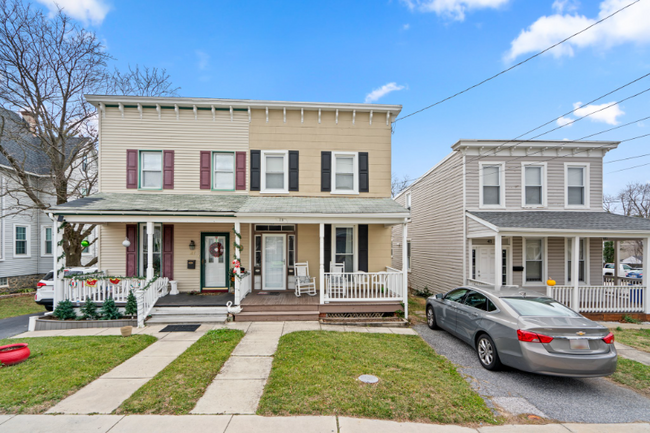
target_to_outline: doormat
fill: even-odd
[[[262,295],[277,296],[281,294],[278,292],[261,291],[256,293],[259,295]]]
[[[200,326],[200,324],[190,324],[186,325],[169,325],[164,328],[160,331],[158,332],[195,332]]]

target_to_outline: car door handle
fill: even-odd
[[[475,312],[471,312],[471,315],[474,317],[479,317],[479,314]]]

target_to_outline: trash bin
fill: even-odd
[[[179,292],[177,286],[177,281],[171,280],[173,281],[169,281],[171,287],[170,294],[171,295],[175,295],[179,294]]]

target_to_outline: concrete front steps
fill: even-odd
[[[223,323],[227,321],[228,316],[227,307],[213,307],[188,306],[186,307],[154,307],[150,313],[151,318],[147,320],[147,324],[163,324],[186,323]]]
[[[235,315],[235,322],[241,322],[266,321],[319,321],[319,305],[250,305],[244,307],[243,311]]]

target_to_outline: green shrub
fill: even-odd
[[[632,317],[628,315],[624,315],[622,321],[626,323],[640,324],[643,323],[639,320]]]
[[[82,306],[80,310],[84,319],[91,320],[96,320],[99,318],[99,314],[97,311],[97,306],[92,300],[89,296],[88,296],[85,302]]]
[[[75,319],[77,316],[73,305],[71,301],[67,300],[64,300],[59,302],[54,310],[53,315],[56,318],[60,320],[66,320]]]
[[[428,286],[423,287],[425,288],[419,289],[415,289],[415,294],[420,297],[427,298],[433,295],[433,293],[428,287]]]
[[[137,316],[137,300],[132,290],[127,297],[127,301],[125,307],[125,315],[133,317]]]
[[[114,299],[112,297],[103,302],[101,310],[101,320],[113,320],[120,319],[122,316],[118,308],[115,303]]]

